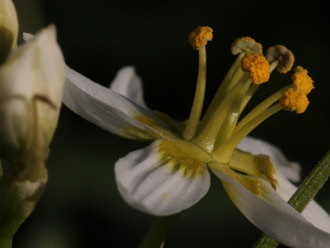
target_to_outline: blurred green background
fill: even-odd
[[[317,87],[310,95],[311,104],[306,113],[302,115],[282,112],[265,122],[251,134],[279,146],[291,160],[299,161],[302,166],[302,174],[306,175],[329,147],[329,83],[330,54],[329,31],[330,26],[329,7],[322,1],[186,1],[126,1],[92,0],[15,0],[20,22],[20,31],[33,33],[50,23],[56,23],[59,41],[68,65],[101,84],[108,85],[119,68],[125,65],[134,65],[144,84],[146,102],[150,107],[167,113],[182,121],[188,116],[194,92],[197,64],[197,53],[191,49],[187,42],[187,34],[198,25],[210,25],[214,30],[214,40],[208,44],[208,69],[207,102],[209,102],[218,85],[235,58],[230,53],[230,45],[235,38],[249,35],[266,47],[282,43],[294,52],[297,64],[307,67]],[[63,107],[60,120],[47,165],[49,169],[49,183],[43,197],[32,215],[16,234],[13,248],[79,248],[102,247],[136,247],[154,219],[127,206],[119,196],[114,182],[113,167],[116,160],[131,151],[145,146],[145,144],[121,139],[90,124]],[[213,183],[209,194],[196,205],[183,213],[169,236],[167,243],[168,247],[250,247],[261,233],[239,213],[224,193],[219,182],[213,177]],[[270,83],[261,88],[252,103],[260,101],[290,80],[289,76],[274,74]],[[326,209],[330,212],[329,186],[328,182],[317,198]]]

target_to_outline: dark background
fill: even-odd
[[[198,25],[210,25],[214,30],[214,40],[208,44],[208,78],[206,102],[210,101],[221,80],[235,58],[230,53],[230,45],[235,38],[249,35],[266,47],[282,43],[294,52],[297,64],[307,68],[315,82],[316,89],[310,95],[311,105],[303,116],[283,111],[265,122],[250,135],[267,140],[280,147],[291,160],[299,161],[302,166],[302,174],[306,175],[329,148],[329,69],[330,65],[329,18],[329,7],[320,1],[161,1],[57,0],[13,0],[17,7],[21,31],[34,33],[42,27],[52,23],[56,23],[59,43],[63,50],[67,64],[95,81],[108,86],[118,69],[125,65],[134,65],[144,82],[145,98],[150,108],[165,112],[180,120],[187,118],[193,97],[197,70],[197,53],[187,44],[187,34]],[[14,248],[136,247],[154,219],[129,207],[121,199],[116,189],[113,173],[113,166],[116,160],[131,151],[145,146],[145,144],[121,139],[90,124],[63,107],[56,135],[51,146],[51,154],[47,165],[49,169],[49,183],[43,197],[35,211],[18,232],[14,241]],[[217,180],[213,177],[213,183],[209,194],[196,205],[183,213],[168,238],[167,247],[250,247],[261,233],[245,219],[228,199]],[[270,83],[261,88],[252,103],[258,102],[282,86],[290,82],[290,77],[274,73]],[[329,182],[320,193],[317,200],[330,212]]]

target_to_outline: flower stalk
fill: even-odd
[[[302,212],[307,205],[315,196],[322,187],[329,177],[330,175],[330,149],[316,166],[304,180],[296,191],[289,200],[288,203],[295,208],[298,212]],[[263,234],[261,236],[253,247],[254,248],[276,248],[279,244],[279,243],[267,235]]]
[[[139,246],[139,248],[149,248],[162,247],[165,241],[167,235],[173,226],[176,222],[180,214],[177,214],[169,216],[161,217],[156,218],[156,219],[150,228],[148,232],[143,240]]]
[[[3,236],[5,237],[0,237],[0,248],[11,248],[12,246],[12,237],[8,236]]]

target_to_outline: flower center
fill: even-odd
[[[175,142],[168,140],[162,140],[159,146],[159,153],[161,154],[162,158],[166,165],[171,167],[170,169],[174,172],[179,172],[185,177],[190,177],[199,176],[207,171],[207,162],[211,161],[211,156],[207,153],[191,143],[180,140],[176,140]]]
[[[303,113],[306,109],[309,103],[306,95],[314,88],[312,79],[307,75],[307,71],[300,66],[297,67],[292,77],[293,83],[279,90],[267,98],[243,117],[241,115],[250,100],[260,86],[269,80],[271,72],[276,68],[280,73],[287,73],[292,67],[294,60],[292,52],[283,46],[275,46],[268,49],[266,57],[262,56],[262,46],[250,37],[244,37],[235,41],[232,47],[232,53],[238,55],[237,59],[225,77],[214,97],[202,118],[202,111],[204,100],[206,81],[206,43],[212,39],[212,29],[208,27],[198,27],[189,35],[189,41],[193,48],[199,51],[199,62],[196,91],[188,121],[182,134],[183,139],[192,143],[212,155],[218,162],[228,163],[238,143],[262,122],[274,114],[282,110],[296,111],[298,113]]]

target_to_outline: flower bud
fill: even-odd
[[[64,61],[62,53],[56,41],[56,34],[55,27],[52,25],[43,30],[25,44],[17,49],[13,50],[6,60],[0,67],[0,157],[8,160],[13,161],[22,155],[25,151],[33,149],[36,143],[42,143],[46,148],[51,140],[57,124],[60,108],[62,96],[62,91],[65,79],[64,74]]]

